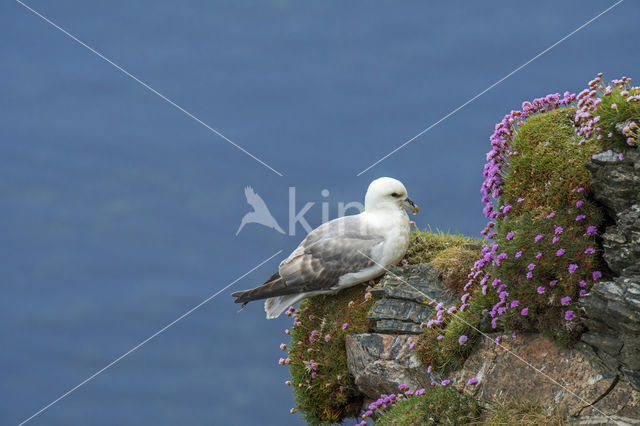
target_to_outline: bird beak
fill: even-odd
[[[412,212],[413,214],[417,214],[419,212],[419,208],[411,199],[407,197],[403,202],[403,207],[408,210]]]

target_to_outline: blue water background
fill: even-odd
[[[235,236],[241,217],[250,210],[242,191],[249,184],[261,195],[282,227],[288,228],[288,187],[295,186],[298,206],[315,201],[306,218],[313,227],[321,222],[320,202],[328,202],[334,218],[338,202],[360,201],[373,177],[392,176],[402,180],[421,209],[417,224],[477,236],[484,225],[479,189],[488,139],[496,122],[523,101],[558,91],[580,91],[598,71],[613,79],[626,74],[640,80],[638,30],[639,3],[626,1],[360,177],[357,173],[614,3],[603,1],[472,2],[214,1],[32,1],[28,4],[285,175],[276,175],[12,0],[0,4],[0,425],[20,422],[280,249],[285,252],[232,287],[247,288],[263,282],[305,234],[299,225],[293,237],[251,223]],[[251,304],[238,315],[228,290],[30,421],[35,425],[187,425],[301,424],[300,416],[288,414],[294,402],[287,386],[288,370],[277,365],[289,318],[266,321],[261,304]]]

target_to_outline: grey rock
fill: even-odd
[[[516,339],[505,339],[501,341],[502,347],[497,346],[491,338],[495,336],[491,334],[489,339],[480,339],[461,369],[451,377],[452,384],[459,390],[469,393],[482,400],[507,402],[525,399],[547,407],[556,407],[567,415],[594,416],[603,413],[636,419],[640,419],[640,393],[632,388],[626,383],[618,382],[611,392],[599,401],[594,409],[588,405],[605,393],[615,380],[616,372],[602,372],[589,351],[583,352],[580,347],[571,349],[563,348],[541,335],[521,335]],[[530,367],[526,364],[533,365],[545,374],[531,374]],[[473,385],[468,384],[469,378],[477,378],[477,383]]]
[[[640,371],[631,369],[625,367],[621,367],[620,370],[624,375],[625,380],[637,391],[640,391]]]
[[[640,204],[635,204],[617,214],[616,221],[616,226],[609,227],[603,235],[604,258],[611,269],[618,274],[631,275],[640,273]]]
[[[443,302],[446,306],[453,305],[456,299],[455,295],[445,289],[440,281],[438,271],[430,264],[418,264],[392,268],[371,291],[376,300],[367,316],[376,321],[375,331],[379,332],[400,334],[407,333],[419,334],[421,330],[420,324],[427,321],[431,318],[433,307],[436,303]],[[431,306],[427,303],[434,301]]]
[[[623,342],[619,340],[614,337],[592,333],[587,332],[581,336],[581,340],[589,345],[593,346],[610,354],[615,355],[619,353],[623,346]]]
[[[629,369],[636,370],[640,370],[640,335],[634,334],[626,334],[620,336],[624,344],[620,352],[619,359],[623,366]]]
[[[637,149],[629,149],[623,153],[625,159],[619,160],[619,153],[611,150],[596,154],[592,158],[590,162],[585,165],[591,173],[591,187],[594,198],[601,203],[612,217],[640,201],[640,170],[633,166],[640,161],[640,154]]]
[[[601,165],[607,165],[621,163],[619,162],[624,161],[619,158],[620,152],[615,151],[611,150],[607,150],[593,155],[591,159],[594,163]]]
[[[430,374],[415,355],[410,347],[411,335],[394,335],[374,333],[347,335],[346,340],[347,363],[350,373],[354,376],[355,382],[361,392],[370,398],[376,399],[385,394],[397,393],[399,384],[407,384],[411,390],[427,386],[431,381],[440,377]]]
[[[402,334],[419,334],[421,330],[420,326],[414,323],[397,320],[384,319],[376,321],[375,330],[381,333]]]
[[[581,340],[594,350],[594,358],[606,369],[622,375],[623,379],[628,381],[634,389],[640,390],[640,150],[630,148],[625,151],[621,160],[619,152],[611,150],[595,154],[587,165],[591,175],[591,186],[593,199],[600,203],[615,223],[607,228],[602,237],[603,258],[616,277],[596,283],[587,295],[579,301],[584,313],[582,323],[587,329]],[[629,123],[619,123],[619,130]]]

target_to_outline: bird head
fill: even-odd
[[[404,209],[411,211],[413,214],[417,214],[419,210],[418,206],[409,198],[405,186],[399,181],[395,179],[387,177],[383,177],[372,181],[368,188],[365,198],[365,211],[393,210]]]

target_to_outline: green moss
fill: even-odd
[[[425,394],[411,397],[399,402],[393,407],[382,414],[379,419],[375,421],[375,426],[402,425],[433,425],[437,424],[456,425],[466,424],[474,421],[479,413],[479,407],[476,401],[466,394],[461,394],[451,387],[436,386],[436,387],[427,388]]]
[[[437,229],[434,233],[429,226],[428,230],[415,230],[411,232],[411,237],[410,245],[405,257],[409,264],[427,263],[433,261],[440,253],[449,248],[456,247],[479,251],[481,244],[480,240],[464,236],[458,233],[452,234]]]
[[[294,323],[291,332],[291,342],[289,351],[291,383],[296,401],[296,407],[306,421],[311,424],[333,423],[342,421],[344,418],[358,416],[364,398],[358,390],[353,378],[348,372],[345,347],[345,333],[364,333],[370,331],[373,324],[366,316],[374,301],[366,296],[366,287],[362,285],[343,290],[336,295],[318,296],[305,299],[293,313]],[[349,325],[343,330],[344,323]]]

